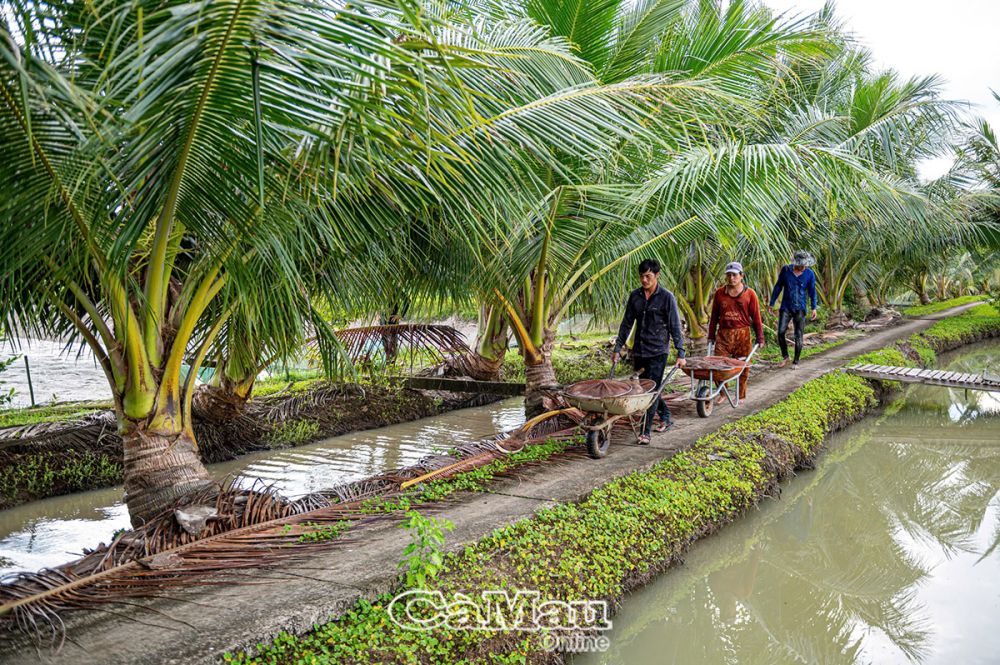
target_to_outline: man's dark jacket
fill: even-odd
[[[650,357],[667,354],[669,350],[668,337],[672,338],[679,358],[685,357],[684,342],[675,296],[660,285],[647,301],[643,289],[639,288],[631,293],[626,304],[624,315],[614,349],[617,353],[628,338],[634,324],[638,324],[634,340],[633,355],[639,357]]]

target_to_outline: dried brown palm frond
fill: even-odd
[[[497,458],[499,454],[496,450],[492,452],[484,452],[479,454],[429,472],[408,480],[401,484],[401,489],[405,489],[416,484],[446,477],[456,474],[470,471],[485,465]]]
[[[345,354],[356,365],[376,362],[390,364],[401,360],[412,365],[417,355],[421,354],[433,364],[471,352],[461,333],[451,326],[437,324],[402,323],[396,324],[349,328],[334,332],[343,347]]]
[[[170,591],[198,584],[240,583],[248,579],[243,573],[252,569],[268,569],[296,559],[317,549],[351,541],[341,536],[329,542],[323,539],[300,541],[300,536],[342,521],[357,523],[379,519],[361,510],[366,500],[376,496],[389,498],[401,494],[403,483],[443,478],[480,467],[503,456],[496,443],[514,441],[513,433],[520,433],[517,443],[532,444],[556,438],[575,436],[578,432],[572,411],[526,429],[501,434],[461,446],[454,456],[432,455],[411,466],[386,472],[378,476],[344,484],[291,501],[260,484],[245,488],[229,479],[222,488],[193,497],[188,503],[213,507],[213,516],[197,536],[184,530],[169,510],[136,531],[121,533],[111,544],[100,548],[69,564],[31,574],[23,573],[0,579],[0,638],[22,632],[61,643],[65,629],[61,615],[68,611],[86,609],[114,612],[117,605],[130,609],[121,616],[134,619],[135,599],[169,597]],[[496,474],[496,478],[518,478],[532,468],[561,463],[559,458],[572,459],[573,451],[561,455],[519,465]],[[440,501],[421,505],[421,509],[441,509],[460,500],[456,495]]]
[[[270,397],[252,401],[248,406],[248,413],[263,422],[286,422],[297,418],[306,412],[319,412],[329,408],[348,397],[365,397],[365,391],[362,386],[352,383],[330,382],[313,388],[308,391],[290,396]]]
[[[303,512],[327,505],[356,502],[383,495],[398,489],[398,483],[394,482],[382,477],[375,477],[338,485],[331,488],[312,493],[299,498],[293,503],[297,508],[301,508]]]
[[[107,439],[120,441],[117,432],[117,422],[114,414],[111,410],[87,414],[72,420],[35,423],[28,425],[0,428],[0,450],[35,449],[50,447],[91,447],[97,442]]]
[[[342,522],[372,521],[377,518],[358,512],[359,503],[330,506],[309,512],[231,530],[191,542],[111,568],[87,574],[79,574],[65,567],[7,577],[0,587],[0,629],[9,636],[15,633],[24,633],[61,644],[65,636],[62,612],[79,609],[100,609],[105,611],[116,606],[135,608],[134,599],[163,597],[170,590],[198,583],[228,583],[241,581],[240,573],[249,569],[266,569],[301,558],[320,547],[331,547],[352,542],[342,537],[328,542],[324,539],[302,539],[306,535]]]
[[[208,506],[214,509],[214,516],[206,522],[204,529],[196,535],[188,532],[178,523],[173,510],[165,511],[137,529],[120,533],[108,546],[102,546],[91,552],[86,552],[84,557],[61,568],[71,571],[76,577],[108,570],[141,558],[156,555],[219,534],[294,515],[298,512],[294,504],[276,493],[272,487],[266,486],[258,481],[249,487],[239,487],[234,478],[228,478],[221,485],[186,498],[184,505]]]

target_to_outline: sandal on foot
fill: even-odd
[[[666,432],[668,430],[673,426],[673,422],[669,421],[665,422],[662,421],[655,424],[652,429],[653,432],[660,433]]]
[[[640,435],[637,441],[639,445],[648,445],[650,442],[650,437],[647,435]]]

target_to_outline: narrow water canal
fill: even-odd
[[[475,440],[523,423],[522,399],[515,398],[486,406],[454,411],[430,418],[331,438],[291,449],[255,453],[235,460],[210,466],[209,470],[219,479],[232,475],[249,482],[259,478],[285,496],[294,497],[411,464],[431,453],[444,452],[458,444]],[[18,570],[32,570],[57,565],[75,558],[82,550],[108,541],[115,530],[130,526],[127,511],[122,501],[123,488],[119,486],[37,501],[0,512],[0,576]]]
[[[883,413],[834,436],[814,471],[804,472],[783,486],[782,496],[692,548],[683,564],[628,598],[613,620],[609,652],[573,658],[573,665],[700,663],[1000,663],[1000,394],[915,386]],[[954,371],[973,372],[1000,368],[1000,343],[988,343],[942,358],[941,366]]]

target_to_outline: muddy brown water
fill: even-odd
[[[803,472],[783,486],[780,499],[768,500],[756,511],[692,548],[683,564],[625,599],[608,632],[609,650],[573,656],[572,665],[702,663],[1000,663],[1000,393],[969,392],[916,385],[882,413],[834,436],[813,471]],[[967,373],[1000,368],[1000,343],[992,341],[941,358],[940,367]]]
[[[234,475],[245,486],[259,478],[285,496],[294,497],[411,464],[428,454],[444,452],[458,444],[473,441],[523,423],[523,400],[515,398],[486,406],[454,411],[430,418],[334,437],[291,449],[254,453],[235,460],[210,466],[209,470],[218,479]],[[41,500],[0,511],[0,576],[19,570],[33,570],[62,564],[78,556],[82,550],[108,541],[115,531],[129,526],[127,509],[121,501],[123,489],[119,486]]]

